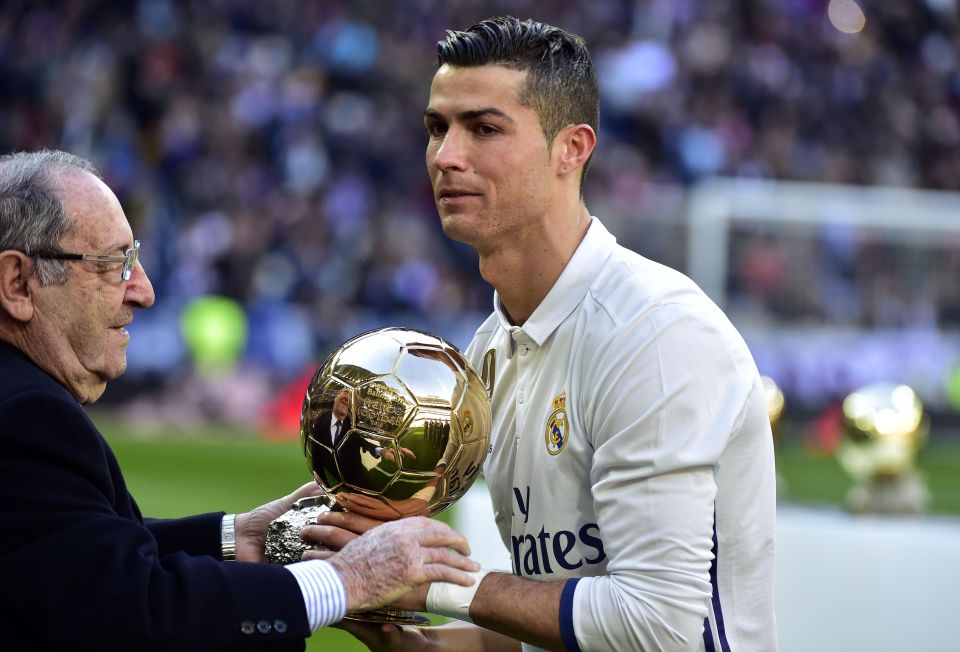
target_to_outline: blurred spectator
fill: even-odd
[[[184,347],[171,342],[179,306],[210,292],[239,300],[251,321],[246,363],[279,380],[290,380],[335,345],[365,328],[388,324],[427,328],[463,344],[489,308],[489,292],[479,279],[474,256],[441,235],[423,162],[422,112],[436,59],[432,46],[448,24],[464,26],[498,13],[528,14],[580,33],[589,41],[599,70],[602,98],[600,146],[605,152],[587,176],[587,197],[628,246],[682,269],[682,242],[676,237],[683,188],[708,175],[723,175],[960,190],[960,34],[954,3],[859,1],[866,19],[861,31],[846,33],[821,0],[560,0],[550,3],[508,0],[374,2],[370,1],[140,0],[135,2],[7,0],[0,22],[0,151],[54,146],[96,159],[127,208],[164,310],[145,321],[132,342],[128,380],[162,375],[187,364]],[[790,319],[895,326],[922,314],[931,323],[960,323],[956,274],[944,271],[939,296],[907,297],[881,252],[835,250],[819,264],[827,278],[818,297],[791,281],[798,250],[761,240],[742,243],[734,285],[771,300],[765,308]],[[951,271],[960,267],[960,245],[942,261]],[[853,295],[862,303],[836,312]]]

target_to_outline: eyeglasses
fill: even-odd
[[[140,240],[134,240],[134,246],[126,250],[123,255],[110,255],[67,253],[61,253],[40,251],[32,252],[28,255],[39,258],[59,260],[82,260],[105,263],[123,263],[121,274],[122,281],[127,281],[131,279],[132,272],[137,263],[140,246]]]

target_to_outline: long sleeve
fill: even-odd
[[[301,649],[309,631],[303,598],[295,577],[284,567],[256,564],[224,564],[209,553],[218,521],[217,515],[145,524],[127,490],[112,451],[77,404],[65,392],[27,391],[9,395],[0,402],[0,502],[5,533],[0,539],[0,574],[4,579],[0,614],[35,649],[220,650],[263,644],[281,645],[282,649]]]
[[[580,579],[567,606],[580,649],[698,649],[703,643],[704,622],[715,586],[717,469],[727,463],[738,469],[759,468],[768,449],[758,444],[771,438],[765,421],[757,433],[744,434],[755,440],[737,461],[730,459],[731,441],[742,431],[746,415],[759,413],[753,400],[759,393],[759,378],[752,364],[713,324],[686,310],[667,305],[650,310],[643,320],[622,329],[611,343],[605,364],[590,368],[590,405],[583,412],[595,451],[590,472],[594,507],[609,559],[606,575]],[[749,500],[741,502],[741,510],[751,509]],[[753,522],[741,524],[746,531],[756,526]]]

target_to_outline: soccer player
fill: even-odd
[[[444,233],[477,249],[481,275],[495,288],[493,313],[478,330],[466,353],[492,387],[493,434],[484,472],[500,533],[512,556],[513,574],[480,572],[481,581],[469,589],[434,583],[421,604],[404,603],[474,623],[425,630],[379,631],[349,626],[374,649],[521,649],[604,650],[775,650],[777,646],[772,600],[775,500],[772,440],[760,375],[744,342],[720,310],[685,276],[621,247],[583,202],[583,179],[598,138],[598,83],[583,39],[550,25],[507,17],[485,20],[438,43],[439,63],[424,116],[428,139],[426,161]],[[324,524],[354,527],[356,515],[330,515]]]

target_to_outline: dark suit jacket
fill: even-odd
[[[0,341],[0,566],[0,646],[5,650],[96,650],[100,651],[273,649],[302,650],[309,631],[302,595],[294,576],[281,566],[220,562],[220,512],[181,519],[144,521],[109,446],[69,392],[16,349]]]
[[[336,445],[335,453],[331,453],[327,447],[334,448],[335,444],[331,439],[331,425],[333,417],[332,411],[327,410],[320,413],[315,420],[312,434],[313,438],[325,446],[313,446],[312,457],[315,471],[325,478],[328,487],[336,483],[336,477],[355,486],[370,489],[378,489],[370,482],[370,475],[362,464],[361,451],[365,451],[378,458],[377,447],[364,438],[355,434]],[[349,417],[344,420],[341,432],[341,437],[351,429],[352,425]],[[334,461],[334,454],[339,463],[339,473]]]

